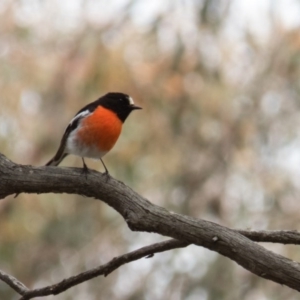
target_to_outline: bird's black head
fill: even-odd
[[[98,101],[104,107],[114,112],[115,112],[123,123],[132,111],[137,109],[141,109],[141,107],[136,106],[134,103],[132,98],[128,95],[121,93],[108,93],[100,98]]]

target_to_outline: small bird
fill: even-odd
[[[97,100],[87,105],[80,110],[70,122],[62,138],[59,148],[54,157],[45,166],[57,166],[67,155],[71,154],[79,156],[82,158],[83,166],[83,172],[88,173],[88,168],[84,160],[85,157],[89,158],[100,159],[105,169],[105,174],[108,175],[109,173],[102,159],[102,157],[112,149],[118,139],[121,132],[123,123],[133,110],[141,109],[141,107],[135,105],[133,99],[128,95],[121,93],[108,93]]]

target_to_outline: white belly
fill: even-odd
[[[107,152],[99,151],[98,147],[92,146],[86,147],[86,146],[79,142],[76,138],[76,134],[77,130],[74,130],[69,136],[67,139],[66,144],[65,153],[76,155],[82,157],[84,157],[98,159],[102,158]]]

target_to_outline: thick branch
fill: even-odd
[[[75,193],[102,200],[120,213],[132,230],[152,232],[171,237],[184,242],[196,244],[217,252],[235,261],[246,269],[259,276],[283,284],[300,291],[300,265],[284,257],[267,250],[252,241],[239,232],[208,221],[200,220],[170,212],[151,203],[120,182],[112,178],[108,180],[96,171],[91,171],[87,178],[83,177],[80,169],[49,167],[36,167],[16,165],[0,154],[0,198],[16,193],[24,192],[29,193]]]

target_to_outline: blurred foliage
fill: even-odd
[[[0,30],[0,151],[14,161],[24,164],[44,165],[57,149],[62,134],[69,121],[81,107],[109,91],[120,91],[130,94],[144,110],[132,114],[125,124],[122,136],[113,150],[104,159],[112,175],[126,183],[151,201],[176,212],[213,221],[234,228],[273,229],[298,229],[300,213],[299,191],[300,151],[300,110],[299,93],[300,37],[299,28],[288,29],[277,20],[271,7],[268,15],[269,33],[262,38],[247,26],[242,26],[233,18],[237,13],[236,1],[204,0],[170,1],[16,1],[2,0],[0,4],[1,23]],[[21,195],[16,199],[10,197],[0,202],[0,267],[33,288],[56,282],[66,277],[108,261],[115,256],[162,239],[158,235],[131,232],[118,214],[101,202],[74,195]],[[252,275],[227,259],[202,248],[191,246],[186,249],[172,251],[126,265],[106,278],[97,278],[74,288],[54,299],[188,299],[299,299],[296,292]],[[265,245],[269,249],[299,261],[300,255],[297,246]],[[16,294],[4,284],[0,282],[0,299],[17,299]],[[61,165],[81,167],[81,159],[69,156]],[[87,159],[88,166],[102,171],[101,163]]]

